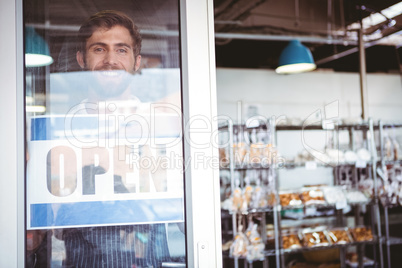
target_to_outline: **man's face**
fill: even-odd
[[[99,95],[99,99],[115,98],[122,94],[127,88],[132,78],[132,74],[137,71],[140,65],[141,56],[139,55],[136,57],[133,50],[134,42],[128,30],[122,26],[115,26],[109,29],[100,28],[93,33],[86,43],[86,53],[77,52],[77,60],[80,66],[86,70],[92,71],[89,80],[91,88]]]

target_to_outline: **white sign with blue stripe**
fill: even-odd
[[[75,115],[73,119],[63,116],[44,116],[31,118],[31,138],[28,145],[29,157],[27,169],[27,189],[28,229],[55,228],[89,226],[134,224],[184,221],[183,182],[183,170],[180,116],[160,115],[152,119],[144,117],[144,121],[138,120],[139,116],[130,118],[106,117],[83,115]],[[149,122],[148,128],[141,127],[142,122]]]

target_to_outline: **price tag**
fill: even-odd
[[[313,170],[317,169],[317,163],[313,161],[307,161],[305,164],[306,171],[307,170]]]
[[[346,198],[345,200],[341,200],[337,202],[336,203],[336,208],[337,210],[344,209],[347,205],[347,203]]]
[[[355,165],[357,169],[358,168],[366,168],[367,166],[367,162],[363,160],[359,160],[361,159],[357,160]]]

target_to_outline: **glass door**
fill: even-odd
[[[80,2],[24,1],[24,27],[26,63],[26,111],[28,155],[27,168],[27,267],[163,267],[169,265],[186,266],[184,180],[181,163],[183,158],[182,138],[180,53],[179,46],[179,2],[173,1],[100,1],[95,4],[91,1]]]
[[[20,193],[25,188],[24,236],[21,236],[21,219],[17,219],[17,237],[19,249],[12,254],[20,260],[23,244],[25,261],[17,263],[19,267],[220,267],[219,176],[213,167],[194,162],[194,155],[206,163],[218,154],[211,142],[203,143],[205,137],[211,139],[216,128],[213,118],[216,113],[213,52],[211,38],[212,1],[190,3],[173,0],[131,1],[35,1],[16,1],[16,40],[24,40],[25,55],[24,82],[24,97],[25,114],[17,127],[19,136],[24,140],[26,170],[24,178],[25,187],[17,186],[15,190]],[[200,120],[193,116],[201,116],[209,128],[199,136],[197,131]],[[207,100],[207,104],[191,104],[196,100]],[[202,43],[190,44],[200,38],[210,41]],[[193,55],[195,51],[203,60],[196,62]],[[16,199],[21,211],[21,198]],[[201,30],[196,37],[193,29]],[[204,92],[195,94],[202,87]],[[22,177],[15,174],[17,181]]]

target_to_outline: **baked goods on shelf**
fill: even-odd
[[[319,188],[315,187],[310,187],[312,188],[304,188],[302,189],[301,198],[304,204],[307,205],[322,205],[326,204],[323,191]]]
[[[280,202],[281,206],[283,207],[294,206],[298,206],[302,205],[302,201],[298,192],[282,192],[279,194]]]
[[[327,234],[330,239],[332,244],[345,244],[353,242],[350,234],[348,228],[335,228],[337,229],[332,229],[328,230]]]
[[[371,228],[363,226],[357,226],[359,227],[351,228],[351,233],[354,240],[355,241],[359,242],[368,241],[372,241],[373,239],[373,235],[371,229]]]
[[[295,249],[300,248],[302,247],[298,234],[295,232],[291,233],[284,233],[282,236],[282,245],[283,249]]]
[[[329,239],[328,239],[325,228],[323,227],[318,227],[313,229],[309,228],[303,230],[302,232],[303,242],[303,246],[307,247],[328,246],[330,245]]]
[[[245,158],[247,155],[248,150],[247,145],[243,142],[239,142],[241,143],[233,144],[233,149],[234,159],[236,164],[240,164],[244,163],[245,159]]]

